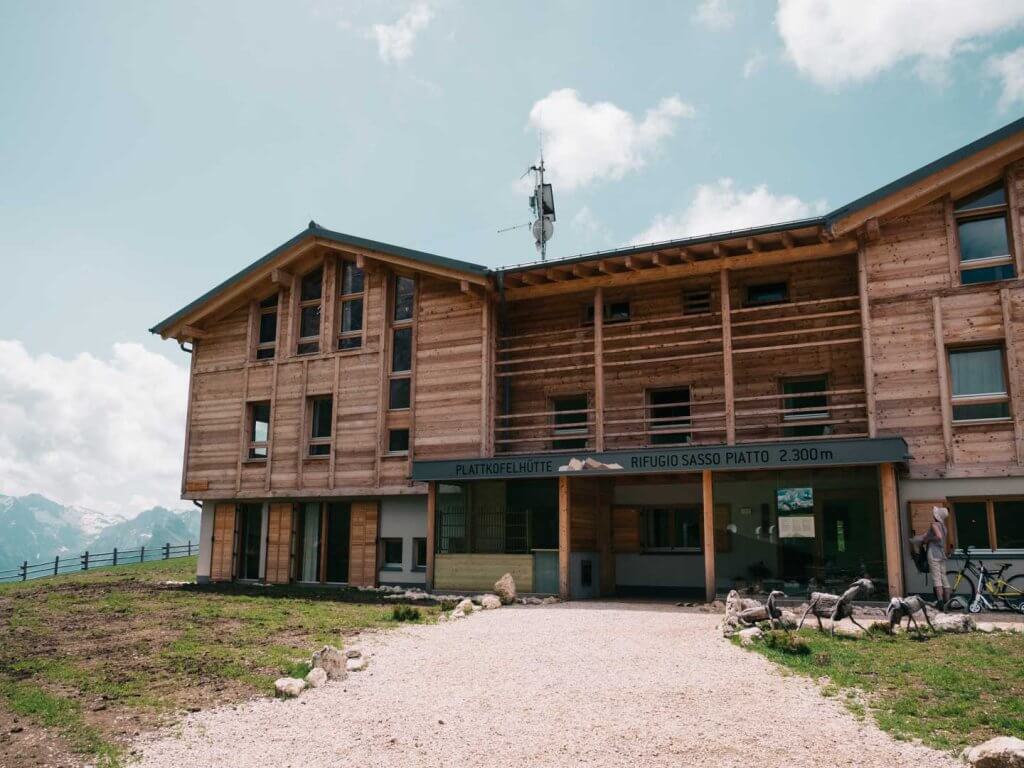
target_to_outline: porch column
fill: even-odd
[[[904,591],[902,560],[902,543],[900,534],[899,507],[895,468],[892,463],[880,464],[882,506],[887,576],[890,596],[902,596]]]
[[[569,599],[571,590],[570,571],[570,496],[569,477],[563,475],[558,478],[559,528],[559,596],[563,599]]]
[[[426,533],[427,543],[425,581],[425,590],[433,590],[434,578],[434,568],[436,544],[436,513],[437,483],[432,481],[427,483],[427,510]]]
[[[703,470],[702,477],[703,527],[703,540],[705,575],[706,595],[707,602],[712,602],[717,596],[716,581],[714,526],[713,478],[711,470]]]

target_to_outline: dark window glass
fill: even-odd
[[[994,511],[997,545],[999,549],[1024,549],[1024,500],[994,501]]]
[[[270,408],[269,403],[256,403],[251,406],[252,410],[252,423],[250,436],[251,442],[267,442],[269,434]]]
[[[394,329],[393,336],[392,363],[392,372],[403,372],[411,370],[412,354],[411,346],[412,344],[412,328]]]
[[[298,345],[297,349],[297,353],[301,355],[315,353],[319,351],[319,342],[310,342],[308,343],[303,343]]]
[[[261,301],[259,305],[261,309],[272,308],[277,307],[278,303],[278,293],[274,293],[274,294]]]
[[[390,381],[390,386],[389,405],[390,409],[405,409],[410,407],[410,379],[406,378],[401,379],[394,379]]]
[[[627,300],[626,301],[612,302],[603,304],[603,323],[613,323],[629,321],[631,316],[630,304]],[[594,304],[587,305],[587,320],[588,324],[592,324],[594,320]]]
[[[300,314],[300,338],[306,338],[319,336],[321,309],[319,305],[302,307]]]
[[[408,320],[412,318],[415,287],[415,283],[412,278],[401,276],[397,276],[395,282],[395,296],[394,319],[396,321]]]
[[[711,296],[710,291],[705,290],[703,291],[692,291],[683,293],[683,311],[686,315],[707,313],[711,311]]]
[[[342,302],[341,321],[341,333],[360,332],[363,327],[363,298],[349,300]]]
[[[964,421],[990,419],[1003,419],[1009,417],[1009,406],[1007,402],[999,402],[995,403],[971,404],[953,404],[953,420],[958,421]]]
[[[827,394],[803,394],[825,392],[828,388],[826,377],[815,377],[815,378],[786,381],[782,383],[782,394],[793,396],[784,398],[783,403],[784,409],[802,409],[795,412],[783,413],[783,421],[791,424],[802,421],[827,419],[829,415],[827,408]],[[800,426],[786,426],[783,431],[786,437],[818,436],[826,434],[827,425],[811,424]]]
[[[959,200],[955,203],[954,211],[958,213],[966,211],[998,205],[1002,205],[1006,204],[1004,184],[1000,182]]]
[[[413,570],[425,570],[427,561],[427,540],[424,538],[413,538]]]
[[[679,388],[653,391],[649,392],[650,412],[650,440],[653,445],[670,444],[686,442],[689,437],[688,433],[673,430],[681,426],[689,426],[690,420],[689,388]]]
[[[341,350],[357,349],[361,347],[362,339],[360,336],[353,336],[351,337],[341,338],[338,342],[338,349]]]
[[[964,284],[975,284],[1010,279],[1015,278],[1015,266],[1011,263],[1006,263],[993,266],[981,267],[974,269],[965,269],[961,270],[961,282]]]
[[[642,511],[642,522],[643,544],[646,549],[659,548],[669,548],[671,544],[671,515],[670,509],[646,509]]]
[[[259,344],[270,343],[276,341],[277,319],[277,312],[265,312],[260,315],[259,340]]]
[[[399,538],[388,538],[381,539],[383,554],[383,569],[401,570],[403,558],[403,540]]]
[[[409,447],[409,429],[393,429],[389,431],[388,448],[389,452],[407,452]]]
[[[788,284],[784,282],[770,283],[747,286],[747,306],[753,306],[768,305],[789,302]]]
[[[1000,214],[995,216],[961,221],[957,224],[960,246],[960,256],[962,262],[1006,256],[1010,253],[1005,215]]]
[[[275,356],[275,352],[274,348],[264,348],[262,349],[258,349],[256,353],[256,359],[260,360],[273,358]]]
[[[1005,394],[1006,390],[1003,367],[1003,356],[1002,349],[993,347],[954,350],[949,352],[950,369],[952,380],[952,393],[954,397],[995,394]]]
[[[341,294],[345,295],[357,293],[362,293],[364,289],[364,271],[357,266],[354,262],[342,261],[342,270]]]
[[[673,547],[695,549],[700,547],[701,518],[700,510],[692,507],[674,509],[674,516]]]
[[[309,456],[325,456],[330,454],[330,445],[326,443],[318,443],[309,445]]]
[[[586,435],[588,415],[585,411],[589,408],[589,403],[586,395],[579,395],[555,398],[552,402],[555,413],[554,420],[555,427],[554,432],[560,438],[553,441],[554,449],[569,450],[585,448],[587,441]],[[570,438],[564,438],[560,436],[582,434],[582,437]]]
[[[312,415],[311,438],[326,438],[331,436],[332,430],[332,402],[331,398],[318,398],[313,400],[312,407]]]
[[[240,518],[239,522],[240,528],[239,537],[242,551],[239,560],[239,572],[237,576],[241,579],[254,580],[259,578],[259,566],[261,543],[262,515],[262,504],[245,504],[239,506]]]
[[[972,548],[990,549],[990,543],[987,516],[987,504],[983,501],[978,502],[955,502],[954,508],[957,548],[968,546]]]
[[[319,268],[304,276],[301,281],[300,294],[300,301],[304,301],[315,300],[321,298],[322,292],[322,269]]]
[[[648,508],[641,510],[641,535],[644,549],[700,549],[701,510],[696,507],[680,507],[678,508]]]

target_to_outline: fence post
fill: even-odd
[[[87,571],[89,566],[89,552],[85,551],[81,556],[82,564],[82,570]]]
[[[191,543],[190,539],[187,543],[187,550],[188,556],[191,556]]]
[[[117,547],[114,547],[113,552],[113,560],[112,565],[116,566],[117,565],[118,553]]]
[[[145,547],[144,545],[140,547],[140,559],[139,563],[144,562],[145,551]]]
[[[59,561],[59,555],[57,555],[56,557],[55,555],[54,566],[54,576],[58,575]]]
[[[27,571],[28,565],[27,560],[22,563],[21,567],[21,571],[22,581],[27,581]]]
[[[163,559],[166,560],[170,558],[170,545],[168,541],[164,546],[164,550]]]

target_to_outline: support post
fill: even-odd
[[[426,529],[427,547],[426,556],[425,587],[428,591],[433,589],[436,545],[437,492],[437,482],[428,482],[427,491],[427,514]]]
[[[880,467],[886,564],[887,577],[890,597],[904,595],[902,559],[902,543],[900,534],[899,505],[896,480],[895,466],[891,463],[882,463]]]
[[[59,569],[59,555],[55,556],[54,565],[54,572],[53,572],[55,576],[58,575]]]
[[[726,440],[728,445],[735,445],[735,395],[733,371],[731,323],[731,305],[728,270],[723,267],[720,271],[720,304],[722,339],[726,433]]]
[[[940,404],[945,455],[945,462],[947,466],[953,463],[952,417],[951,397],[948,378],[942,314],[940,298],[936,296],[932,297],[933,306],[933,319]]]
[[[87,571],[89,567],[89,552],[85,551],[82,556],[82,570]]]
[[[877,436],[875,398],[870,320],[870,311],[865,247],[863,244],[858,252],[858,277],[861,323],[864,384],[866,400],[866,414],[869,438],[873,438]]]
[[[559,596],[563,599],[571,598],[570,549],[570,537],[571,533],[570,518],[570,478],[563,475],[558,478],[559,522]]]
[[[595,436],[596,449],[599,453],[605,450],[604,419],[605,396],[604,387],[603,354],[603,289],[599,287],[594,290],[594,374],[595,378],[594,401]]]
[[[118,551],[117,547],[113,547],[112,560],[112,565],[116,566],[118,563]]]
[[[703,540],[705,575],[706,597],[707,602],[713,602],[717,593],[715,560],[713,478],[711,470],[703,470],[702,475],[703,529]]]
[[[143,545],[140,549],[140,556],[139,563],[144,562],[145,554],[145,548]]]
[[[27,560],[22,562],[21,569],[21,580],[26,582],[27,578],[28,565]]]

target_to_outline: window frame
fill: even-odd
[[[995,342],[947,346],[946,350],[947,382],[951,421],[952,425],[994,424],[1012,421],[1014,414],[1009,389],[1009,377],[1005,344],[1003,340]],[[1003,393],[983,393],[975,395],[955,395],[952,358],[957,353],[984,351],[994,349],[1000,352]],[[1003,416],[973,419],[956,418],[956,410],[958,406],[1000,404],[1005,402],[1007,413]]]
[[[380,570],[390,572],[400,572],[404,570],[404,539],[401,537],[380,537]],[[397,564],[393,561],[389,562],[386,557],[387,551],[387,546],[389,543],[393,545],[397,544],[399,551],[399,559]]]
[[[662,505],[640,505],[638,518],[640,527],[639,537],[641,554],[702,554],[704,550],[704,539],[702,527],[702,514],[699,505],[676,504]],[[660,511],[668,512],[668,538],[670,542],[676,541],[676,512],[683,511],[696,513],[696,534],[699,542],[698,546],[652,546],[648,544],[648,519],[651,514]]]
[[[313,460],[320,460],[329,459],[333,451],[333,439],[335,416],[333,395],[315,395],[307,397],[306,415],[308,425],[306,439],[306,447],[304,453],[304,459]],[[326,401],[331,409],[330,418],[330,429],[328,436],[315,436],[314,431],[317,423],[315,416],[317,403]],[[314,453],[314,448],[327,445],[327,451]]]
[[[257,401],[247,401],[246,406],[246,433],[247,437],[245,449],[245,462],[251,462],[263,463],[269,460],[272,423],[272,409],[270,401],[259,400]],[[255,428],[256,422],[255,413],[256,407],[264,405],[267,407],[267,438],[264,442],[255,440]],[[265,450],[266,456],[255,456],[252,452],[261,448]]]
[[[427,537],[412,537],[412,553],[411,570],[414,572],[425,572],[427,567],[427,560],[429,556],[427,549]],[[421,542],[424,549],[424,556],[421,563],[418,554],[418,548]]]
[[[367,312],[367,276],[365,267],[360,267],[355,260],[339,258],[337,264],[337,289],[336,302],[337,320],[335,329],[334,352],[341,354],[363,352],[365,345],[366,324]],[[344,311],[346,303],[354,303],[360,301],[362,306],[360,331],[343,331],[342,326],[345,316]],[[357,292],[344,293],[344,280],[345,270],[348,265],[362,272],[362,290]],[[342,344],[347,340],[358,339],[360,343],[356,346],[343,348]]]
[[[950,525],[949,529],[950,537],[954,547],[959,551],[960,545],[956,517],[956,504],[961,503],[984,503],[986,507],[986,519],[989,544],[989,548],[978,548],[972,549],[972,554],[976,552],[996,554],[1003,553],[1024,553],[1024,548],[1001,548],[999,545],[998,528],[995,516],[995,504],[999,502],[1024,502],[1024,495],[1017,494],[1005,496],[957,496],[948,498],[947,503],[950,510]]]
[[[590,420],[593,410],[593,402],[591,392],[577,392],[575,393],[557,394],[549,395],[547,399],[552,416],[551,427],[551,449],[557,451],[568,451],[587,450],[592,437]],[[570,415],[578,416],[582,419],[579,426],[558,426],[556,421],[558,414],[556,403],[561,400],[567,400],[573,398],[583,398],[586,402],[586,407],[582,409],[569,409],[563,413]],[[583,447],[569,447],[559,446],[560,441],[583,440]]]
[[[409,448],[402,450],[391,450],[391,439],[392,433],[401,432],[407,433],[406,442],[408,446],[411,442],[411,431],[409,427],[389,427],[386,431],[387,442],[385,450],[385,455],[390,457],[399,456],[407,456],[409,452]]]
[[[650,388],[645,391],[645,425],[647,436],[647,444],[651,446],[658,445],[662,446],[687,444],[692,442],[693,418],[692,414],[693,400],[693,390],[691,385],[689,383],[671,386]],[[677,391],[685,390],[687,395],[685,403],[679,403],[675,405],[653,405],[651,396],[657,393]],[[660,417],[654,416],[655,409],[676,407],[685,405],[689,412],[686,417]],[[654,443],[653,435],[672,435],[681,434],[685,435],[685,440],[673,443]],[[674,421],[662,421],[658,419],[671,419]]]
[[[956,267],[956,277],[961,285],[975,285],[1000,282],[1017,278],[1017,270],[1014,237],[1011,219],[1010,202],[1010,194],[1007,177],[1002,177],[996,182],[979,188],[955,200],[950,198],[949,209],[952,232],[955,233],[957,262]],[[961,233],[961,225],[969,222],[998,218],[1002,218],[1007,246],[1007,254],[965,261]],[[1002,203],[961,211],[956,210],[957,203],[967,198],[998,187],[1002,187],[1003,197]],[[964,273],[1005,265],[1010,265],[1013,269],[1013,275],[990,280],[964,281]]]
[[[255,322],[254,343],[251,355],[253,361],[263,363],[276,360],[278,343],[280,339],[281,323],[281,290],[277,291],[255,302]],[[275,314],[275,320],[274,339],[269,342],[260,342],[260,335],[263,317],[270,314]],[[262,304],[272,297],[276,297],[277,301],[274,305],[266,307]],[[268,356],[260,357],[260,351],[271,351]]]
[[[296,337],[295,354],[304,356],[321,353],[321,340],[324,317],[324,292],[326,277],[326,266],[322,262],[298,277],[297,284],[298,292],[296,304],[295,328]],[[302,330],[302,318],[303,310],[312,307],[317,307],[320,313],[317,332],[314,336],[301,336]],[[302,300],[301,292],[302,284],[305,278],[320,270],[320,292],[318,298]],[[305,350],[301,348],[315,344],[315,348]]]

